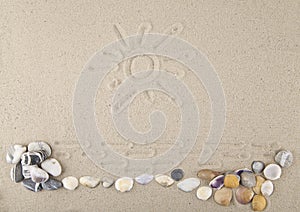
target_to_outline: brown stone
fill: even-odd
[[[233,174],[227,174],[224,179],[224,186],[228,188],[237,188],[239,185],[239,177],[237,175]]]
[[[229,206],[230,203],[232,198],[232,190],[228,188],[224,187],[222,188],[221,189],[216,191],[214,197],[215,202],[219,204],[220,205],[225,206]]]
[[[262,211],[266,208],[267,202],[264,196],[260,195],[256,195],[253,197],[252,204],[252,209],[255,211]]]
[[[256,185],[257,186],[253,187],[253,192],[254,190],[255,194],[261,194],[261,188],[262,184],[266,181],[265,180],[262,176],[256,176]]]
[[[217,176],[222,174],[221,172],[215,171],[208,169],[203,169],[199,171],[198,170],[197,176],[201,179],[205,180],[209,180],[209,181],[216,177]]]
[[[251,188],[243,187],[245,186],[240,186],[236,191],[236,200],[241,204],[246,204],[250,203],[254,195],[254,193]]]

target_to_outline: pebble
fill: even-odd
[[[22,181],[24,178],[23,174],[22,173],[22,166],[20,162],[16,164],[11,168],[11,170],[10,174],[11,178],[12,181],[17,183]]]
[[[26,179],[22,181],[23,186],[29,190],[36,192],[41,191],[42,189],[41,184],[33,182],[31,179]]]
[[[41,184],[43,189],[46,190],[56,190],[62,187],[62,185],[63,187],[62,182],[59,181],[54,179],[49,179],[49,180]]]
[[[196,195],[198,199],[206,201],[207,200],[212,196],[212,188],[207,186],[201,186],[203,187],[199,187],[197,191]]]
[[[127,177],[123,177],[118,179],[117,179],[115,183],[115,186],[116,190],[117,190],[121,192],[126,192],[130,191],[133,187],[134,182],[132,178]]]
[[[47,172],[42,169],[41,169],[37,167],[33,167],[30,169],[31,179],[32,181],[36,183],[40,183],[45,182],[49,179],[49,176]]]
[[[200,179],[207,180],[211,181],[213,179],[219,175],[223,174],[222,173],[217,171],[215,171],[208,169],[203,169],[199,171],[198,171],[197,175]]]
[[[283,150],[279,152],[278,152],[275,157],[275,161],[282,167],[287,167],[291,166],[291,165],[293,161],[293,156],[291,152],[287,150]]]
[[[222,188],[224,185],[224,180],[225,176],[224,175],[220,175],[216,177],[211,181],[210,180],[209,186],[213,188],[218,189]]]
[[[67,189],[68,190],[75,190],[78,186],[79,184],[78,179],[72,176],[69,176],[67,177],[62,180],[63,187]]]
[[[96,177],[88,176],[84,176],[79,179],[80,184],[84,185],[85,186],[90,188],[94,188],[99,185],[100,181],[100,179]]]
[[[163,186],[164,187],[168,187],[174,184],[174,180],[168,176],[167,175],[163,175],[159,174],[160,175],[156,175],[155,178],[156,182]]]
[[[140,184],[143,185],[145,185],[149,183],[153,180],[154,176],[152,175],[147,174],[143,174],[135,178],[135,181]]]
[[[222,188],[221,189],[216,191],[214,195],[214,198],[215,202],[219,204],[220,205],[225,206],[229,206],[230,203],[232,198],[232,189],[224,187]]]
[[[241,184],[246,187],[254,187],[256,184],[256,180],[255,175],[251,172],[244,172],[242,173],[241,174]]]
[[[256,195],[253,197],[252,204],[252,209],[255,211],[262,211],[266,208],[267,204],[267,202],[264,196],[260,195]]]
[[[263,177],[258,175],[257,177],[256,175],[256,184],[254,188],[253,186],[253,192],[254,190],[255,194],[261,194],[261,186],[265,180]]]
[[[261,161],[253,161],[251,166],[253,171],[253,172],[257,174],[262,172],[265,167],[265,164]]]
[[[41,168],[43,169],[51,175],[56,177],[60,175],[62,171],[62,168],[60,164],[56,159],[52,158],[46,160],[41,163]]]
[[[239,180],[240,180],[238,176],[234,174],[227,174],[224,179],[224,186],[228,188],[237,188],[239,185]]]
[[[33,142],[29,143],[28,147],[28,151],[33,152],[39,151],[42,150],[46,152],[48,158],[49,156],[50,158],[51,152],[52,154],[51,148],[46,142],[40,141],[35,141],[37,142]]]
[[[102,185],[104,188],[108,188],[112,186],[114,183],[114,179],[108,177],[104,177],[103,179],[102,177]]]
[[[27,147],[17,144],[10,146],[7,150],[6,159],[7,163],[14,164],[18,163],[20,160],[23,153],[26,152]]]
[[[266,179],[271,180],[276,180],[280,178],[281,176],[282,171],[281,170],[280,166],[276,164],[271,164],[267,165],[263,172]]]
[[[23,165],[22,168],[22,174],[25,179],[27,179],[31,178],[31,174],[30,171],[33,167],[38,168],[38,166],[37,165],[27,166],[28,165]]]
[[[200,180],[197,178],[188,178],[184,180],[183,181],[178,183],[177,186],[179,189],[185,192],[190,192],[197,188],[200,184]]]
[[[44,161],[47,157],[47,154],[43,151],[40,151],[36,152],[27,152],[23,153],[21,157],[21,161],[22,165],[35,165],[39,164]]]
[[[251,188],[246,187],[242,186],[241,186],[237,188],[236,192],[235,196],[236,194],[236,200],[241,204],[246,204],[250,203],[254,195],[254,193]]]
[[[174,169],[171,173],[171,178],[176,181],[180,181],[183,177],[184,175],[184,171],[181,169]]]
[[[270,180],[266,180],[261,186],[261,191],[262,195],[267,196],[271,196],[274,190],[274,186],[272,182]]]

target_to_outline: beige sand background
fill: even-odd
[[[199,168],[211,168],[219,170],[230,170],[249,166],[254,159],[272,162],[275,152],[279,149],[289,149],[294,153],[295,159],[293,166],[283,171],[282,178],[275,182],[275,193],[271,196],[268,211],[300,211],[299,181],[300,101],[300,1],[283,1],[129,1],[0,1],[0,36],[1,40],[0,71],[0,116],[1,154],[0,167],[0,211],[196,211],[250,211],[250,207],[233,204],[228,207],[220,207],[211,199],[206,202],[199,201],[193,193],[180,192],[175,186],[165,189],[154,182],[146,186],[136,185],[130,193],[119,193],[114,189],[105,189],[100,186],[94,189],[89,189],[81,186],[75,191],[60,190],[51,192],[34,193],[26,190],[19,184],[12,183],[9,176],[11,166],[5,163],[6,148],[10,145],[16,143],[26,144],[37,139],[43,139],[53,146],[53,155],[63,164],[63,174],[59,179],[71,175],[78,177],[83,175],[108,176],[106,172],[95,166],[85,155],[77,142],[72,119],[72,100],[75,87],[83,67],[92,54],[105,45],[117,39],[114,24],[116,24],[129,35],[136,33],[140,25],[146,23],[152,27],[151,32],[167,32],[175,26],[184,27],[177,37],[185,39],[205,53],[214,66],[223,84],[227,105],[227,122],[221,143],[213,158],[203,167],[197,165],[197,159],[208,132],[210,115],[208,98],[200,82],[196,80],[191,72],[184,67],[160,57],[162,67],[182,78],[190,87],[196,98],[202,117],[201,133],[193,150],[186,160],[179,166],[184,169],[187,177],[195,176]],[[109,103],[111,95],[125,76],[117,67],[107,77],[99,90],[96,103],[98,123],[109,143],[115,150],[125,155],[138,158],[149,157],[163,153],[172,143],[180,126],[178,108],[167,96],[156,92],[139,96],[130,107],[132,124],[139,130],[149,129],[148,115],[151,110],[159,108],[165,112],[169,120],[166,132],[158,142],[146,148],[132,145],[123,141],[113,128],[109,112]],[[147,58],[137,58],[133,65],[132,72],[147,67]]]

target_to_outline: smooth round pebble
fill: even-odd
[[[164,187],[168,187],[172,185],[173,183],[174,185],[174,180],[168,176],[166,175],[162,175],[160,174],[155,176],[155,181],[160,184],[160,185]]]
[[[151,182],[154,178],[154,176],[152,175],[147,174],[143,174],[135,178],[135,180],[138,184],[145,185]]]
[[[114,183],[114,179],[107,177],[103,177],[101,181],[102,181],[102,185],[104,188],[108,188],[112,186]]]
[[[51,175],[56,177],[60,175],[62,171],[62,168],[60,164],[57,160],[53,158],[50,158],[46,160],[41,163],[41,168],[47,172]]]
[[[263,177],[258,175],[257,177],[256,175],[256,184],[254,188],[253,186],[253,192],[254,190],[255,194],[261,194],[261,185],[266,181],[264,177],[263,179]]]
[[[234,174],[227,174],[224,179],[224,186],[228,188],[235,188],[239,186],[239,180],[240,180],[238,176]]]
[[[224,180],[225,176],[224,175],[220,175],[214,178],[214,179],[210,181],[209,186],[213,188],[218,189],[222,188],[224,185]]]
[[[271,196],[274,190],[274,186],[272,182],[270,180],[266,180],[261,186],[261,191],[262,195],[267,196]]]
[[[99,185],[100,181],[100,179],[96,177],[88,176],[84,176],[79,179],[80,184],[81,184],[89,188],[94,188]]]
[[[262,172],[265,167],[265,164],[261,161],[253,161],[251,166],[253,171],[253,172],[257,174]]]
[[[255,175],[251,172],[244,172],[242,173],[241,174],[241,184],[246,187],[254,187],[256,184],[256,180]]]
[[[252,209],[255,211],[262,211],[266,208],[267,204],[267,202],[264,196],[260,195],[256,195],[253,197],[252,204]]]
[[[281,176],[282,171],[279,165],[275,164],[270,164],[268,165],[267,165],[263,172],[266,179],[271,180],[276,180],[280,178]]]
[[[199,171],[198,171],[197,175],[200,179],[207,180],[211,181],[213,179],[219,175],[223,174],[222,173],[217,171],[215,171],[208,169],[203,169]]]
[[[236,194],[236,200],[241,204],[246,204],[250,203],[254,195],[254,193],[251,188],[246,187],[242,186],[241,186],[237,188],[236,192],[235,196]]]
[[[278,152],[275,157],[275,161],[282,167],[288,167],[292,165],[293,159],[293,155],[290,151],[286,150],[281,150],[283,151]]]
[[[126,192],[130,191],[133,187],[134,182],[132,178],[127,177],[123,177],[118,179],[117,179],[115,183],[115,186],[116,190],[117,190],[121,192]]]
[[[202,186],[198,188],[196,195],[198,199],[206,201],[207,200],[212,196],[212,188],[207,186]]]
[[[68,190],[75,190],[78,186],[79,184],[78,179],[72,176],[69,176],[67,177],[62,180],[63,187],[67,189]]]
[[[6,159],[7,163],[14,164],[18,163],[20,160],[23,153],[26,152],[27,148],[25,146],[17,144],[10,146],[7,150]]]
[[[46,182],[49,178],[49,176],[47,172],[42,169],[41,169],[37,167],[33,167],[30,169],[31,179],[32,181],[36,183],[41,183]]]
[[[188,178],[178,183],[177,186],[179,189],[185,192],[190,192],[197,188],[200,184],[200,180],[197,178]]]
[[[47,157],[51,157],[50,156],[52,152],[51,148],[46,142],[42,141],[35,141],[37,142],[33,142],[29,143],[28,147],[28,151],[33,152],[34,152],[38,151],[43,150],[47,153]]]
[[[225,206],[229,206],[232,198],[232,189],[224,187],[220,189],[215,192],[214,197],[215,202],[219,204],[220,205]]]
[[[183,177],[184,175],[184,171],[181,169],[174,169],[171,173],[171,178],[176,181],[180,181]]]

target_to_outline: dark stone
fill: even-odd
[[[62,187],[62,182],[59,181],[54,179],[49,179],[49,180],[43,183],[42,184],[42,188],[45,190],[56,190]]]
[[[22,183],[23,185],[23,186],[29,190],[36,192],[40,191],[42,190],[42,186],[41,185],[34,182],[30,179],[25,179],[25,181],[24,179]]]
[[[171,177],[173,180],[178,181],[182,179],[184,175],[184,171],[181,169],[174,169],[171,173]]]
[[[12,167],[11,172],[11,177],[12,181],[17,182],[15,183],[21,182],[24,178],[22,174],[22,167],[21,162],[20,162],[16,164]]]
[[[27,152],[22,155],[21,160],[22,165],[35,165],[39,164],[44,161],[47,157],[47,153],[43,150],[35,152]]]

